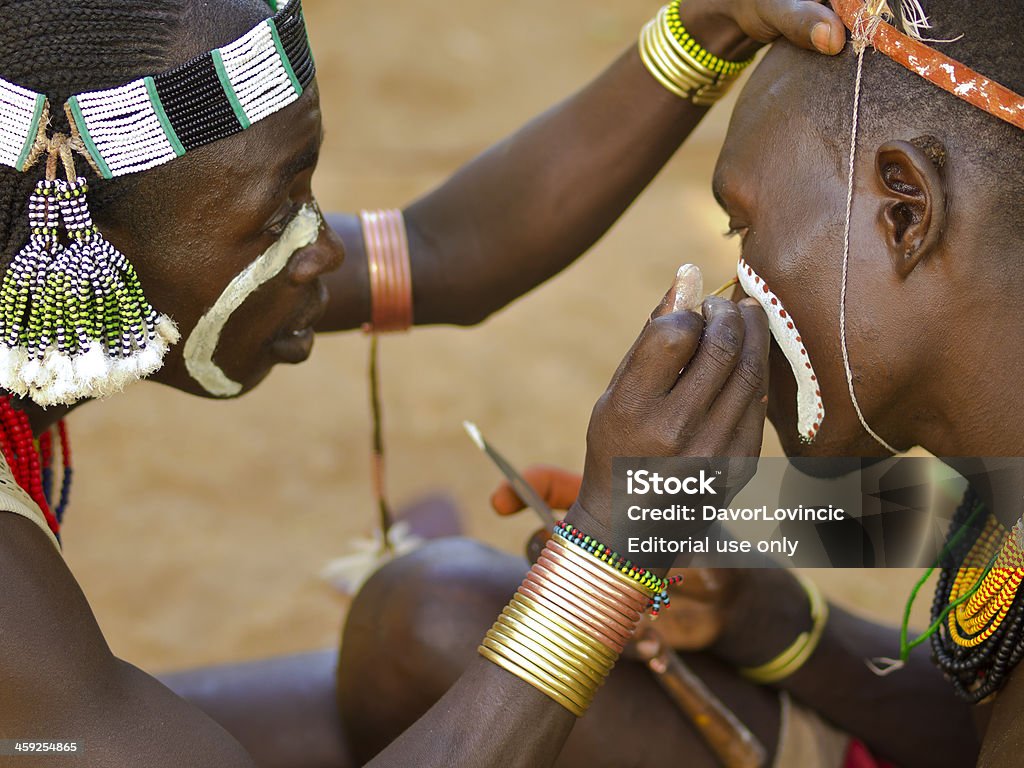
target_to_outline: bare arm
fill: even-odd
[[[973,765],[980,748],[969,705],[955,697],[953,690],[930,660],[927,645],[914,649],[905,668],[882,678],[870,671],[866,659],[894,655],[899,646],[898,630],[862,619],[833,606],[820,644],[805,666],[779,685],[833,723],[867,743],[877,754],[905,768],[923,767],[936,768]],[[802,589],[787,571],[755,571],[738,594],[726,632],[713,648],[721,657],[741,667],[762,665],[786,648],[810,623],[808,601]]]
[[[1024,672],[1019,665],[1011,674],[1009,681],[990,707],[991,711],[983,713],[980,719],[984,719],[984,715],[991,715],[987,725],[980,758],[978,762],[979,768],[1012,768],[1020,764],[1022,751],[1024,747],[1024,730],[1021,726],[1024,712]]]
[[[576,718],[546,696],[481,657],[476,659],[458,681],[425,715],[368,764],[367,768],[404,768],[413,765],[423,768],[447,768],[451,766],[501,766],[505,768],[546,768],[553,764],[572,728]]]
[[[564,269],[599,239],[642,191],[708,111],[670,94],[649,75],[633,45],[596,80],[466,165],[441,186],[404,209],[412,260],[415,322],[473,325]],[[811,47],[811,28],[820,20],[832,23],[834,53],[842,48],[842,25],[831,11],[815,3],[796,0],[688,0],[681,8],[687,28],[712,52],[733,60],[748,58],[760,44],[782,33],[801,46]],[[330,220],[345,242],[347,257],[343,267],[328,278],[332,302],[318,330],[341,330],[355,328],[370,318],[368,278],[361,234],[356,216],[338,215]]]
[[[215,723],[140,670],[113,657],[78,586],[51,543],[33,523],[16,515],[0,513],[0,628],[0,738],[81,741],[84,750],[75,760],[75,766],[143,765],[153,768],[252,768],[252,762],[237,743]],[[31,758],[18,759],[19,766],[54,765],[53,757],[45,757],[35,764]]]
[[[630,50],[588,87],[477,157],[442,185],[405,209],[413,272],[414,316],[418,324],[448,323],[473,325],[568,266],[606,231],[650,181],[706,112],[668,93],[647,74],[635,50]],[[324,330],[348,329],[369,318],[369,292],[362,238],[354,216],[332,220],[346,244],[346,263],[330,283],[332,303],[322,323]]]
[[[83,750],[74,763],[80,766],[139,765],[154,768],[254,768],[255,763],[221,726],[150,676],[114,657],[102,636],[82,592],[49,541],[34,524],[16,515],[0,513],[0,632],[0,739],[40,739],[82,742]],[[433,768],[461,765],[542,768],[553,763],[576,718],[542,694],[481,658],[427,715],[370,765]],[[31,768],[53,765],[52,758],[19,758],[19,764]],[[202,701],[204,695],[195,685],[181,685]]]

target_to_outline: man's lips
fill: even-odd
[[[326,310],[329,294],[326,286],[322,279],[318,279],[316,283],[316,295],[304,313],[296,320],[288,325],[283,335],[298,335],[313,328],[323,316]]]
[[[316,296],[302,315],[278,334],[271,343],[271,350],[276,357],[285,362],[294,364],[304,362],[311,353],[315,337],[314,327],[326,310],[328,295],[327,289],[322,280],[318,280]]]

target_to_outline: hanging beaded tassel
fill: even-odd
[[[58,237],[59,209],[55,199],[56,182],[43,180],[38,183],[29,201],[28,212],[31,235],[28,244],[15,256],[0,285],[0,300],[2,307],[0,314],[0,387],[24,396],[31,390],[47,384],[42,366],[45,355],[42,331],[46,312],[33,311],[37,307],[51,307],[44,297],[47,269],[65,253]]]
[[[94,226],[87,202],[88,182],[75,174],[72,151],[80,151],[80,140],[73,132],[72,137],[58,135],[44,141],[47,158],[47,179],[38,184],[28,206],[32,233],[29,243],[15,256],[0,286],[0,387],[30,398],[40,405],[70,404],[84,398],[106,396],[158,370],[170,345],[178,341],[178,331],[171,319],[157,313],[145,298],[137,274],[125,256],[106,240]],[[55,180],[58,159],[62,161],[68,180]],[[59,236],[62,223],[68,246],[64,247]]]
[[[170,319],[157,313],[144,295],[136,272],[125,256],[104,238],[94,226],[87,204],[88,183],[79,176],[75,181],[58,182],[61,214],[70,244],[66,252],[66,263],[50,274],[60,316],[53,330],[57,338],[66,340],[67,349],[60,353],[61,364],[67,372],[66,360],[71,362],[71,391],[65,394],[63,385],[53,389],[54,402],[67,402],[85,397],[109,394],[158,370],[170,345],[178,340],[177,328]]]

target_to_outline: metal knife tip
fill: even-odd
[[[469,421],[464,421],[463,426],[466,432],[481,451],[486,450],[486,446],[482,434],[477,426],[473,423]]]

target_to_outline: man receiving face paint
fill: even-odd
[[[241,697],[194,697],[238,734],[235,740],[208,714],[113,654],[61,553],[61,526],[72,475],[70,446],[61,419],[72,408],[146,377],[189,393],[230,398],[254,389],[277,364],[304,361],[328,301],[324,277],[330,275],[335,298],[323,327],[340,327],[352,311],[380,331],[407,321],[472,321],[558,270],[604,231],[697,123],[760,44],[784,33],[808,48],[839,50],[833,15],[816,2],[734,0],[720,5],[697,0],[673,11],[671,42],[666,11],[644,35],[659,35],[658,50],[631,51],[587,89],[469,167],[410,211],[408,231],[390,215],[362,215],[362,238],[352,217],[338,223],[358,255],[364,243],[374,257],[357,288],[375,296],[374,313],[360,313],[367,301],[346,303],[341,242],[317,210],[310,186],[323,136],[317,84],[300,0],[103,0],[35,0],[8,5],[0,47],[0,388],[0,720],[0,752],[18,749],[9,741],[43,737],[74,752],[75,765],[219,768],[260,764],[344,765],[329,674],[307,688],[301,664],[283,675],[248,677]],[[542,633],[531,638],[575,659],[570,686],[550,670],[529,670],[507,637],[488,646],[442,703],[371,763],[376,766],[551,766],[640,615],[663,598],[663,575],[604,571],[574,544],[569,530],[550,579],[536,577],[512,610]],[[595,411],[587,501],[566,518],[599,536],[607,521],[606,463],[617,450],[646,453],[717,450],[756,454],[764,419],[763,384],[768,348],[768,323],[754,301],[709,301],[705,318],[677,310],[671,292],[635,344],[610,394]],[[545,606],[553,588],[581,595],[596,584],[614,596],[615,613],[561,615]],[[667,94],[642,62],[669,52],[692,78]],[[480,303],[448,291],[462,275],[480,296],[482,277],[500,284]],[[452,250],[460,268],[422,258],[438,236]],[[662,427],[656,434],[623,429],[639,412]],[[404,246],[415,256],[415,308]],[[684,41],[683,25],[702,40],[699,49]],[[703,418],[710,405],[721,404],[722,420]],[[607,112],[618,114],[616,131],[607,131]],[[53,762],[30,754],[25,766]],[[458,307],[456,317],[438,312],[442,305]],[[270,721],[238,718],[241,709]],[[472,268],[497,259],[501,269]]]
[[[743,247],[737,273],[742,287],[768,314],[773,336],[768,416],[792,456],[882,456],[920,444],[938,456],[1011,457],[1024,455],[1019,401],[1021,318],[1020,232],[1013,216],[1020,206],[1024,143],[1024,70],[1015,51],[1021,40],[1020,3],[920,1],[884,4],[834,0],[851,38],[841,56],[826,60],[781,42],[772,48],[741,95],[715,175],[714,191]],[[1001,768],[1020,765],[1019,721],[1024,712],[1024,598],[1016,592],[1022,577],[1020,521],[1024,479],[1008,472],[1001,483],[970,489],[956,522],[981,514],[990,540],[976,542],[963,569],[942,573],[936,590],[932,646],[913,649],[895,673],[880,677],[864,660],[889,655],[900,645],[897,631],[860,620],[841,609],[815,610],[814,598],[786,572],[719,572],[681,624],[667,631],[680,649],[707,649],[708,655],[687,658],[786,766],[966,766],[978,764]],[[520,578],[523,564],[471,544],[447,543],[409,558],[369,583],[346,643],[368,630],[368,607],[402,585],[420,584],[428,614],[448,627],[443,644],[430,639],[384,684],[442,691]],[[637,765],[714,764],[650,680],[619,667],[607,686],[618,694],[584,721],[560,766],[617,764],[625,721],[651,745]],[[397,701],[385,701],[359,722],[368,754],[403,727]],[[570,506],[581,486],[558,472],[538,472],[539,487],[553,503]],[[764,668],[809,635],[818,638],[799,662],[770,675]],[[365,677],[349,666],[342,693],[357,702]],[[523,505],[506,486],[494,498],[498,508],[510,512]],[[965,475],[992,465],[992,460],[948,459]],[[779,721],[799,724],[807,751],[792,753],[793,729],[779,728]],[[364,642],[351,650],[368,666],[382,658]],[[734,673],[737,668],[760,670],[766,686],[754,686]],[[420,625],[395,612],[394,626],[415,637]],[[452,595],[480,611],[476,619],[449,607]],[[482,580],[468,588],[456,573]]]

